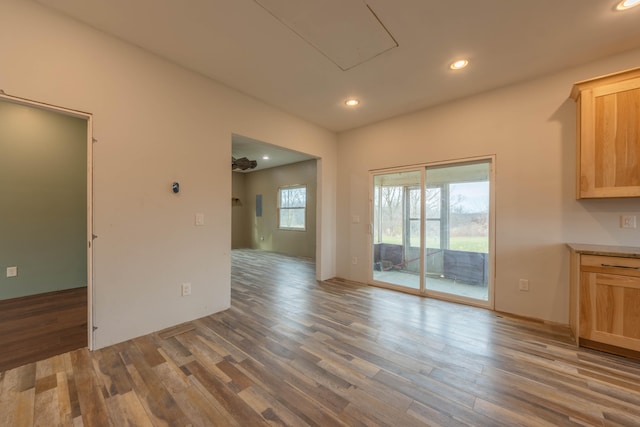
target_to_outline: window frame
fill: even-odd
[[[300,231],[306,231],[307,219],[307,184],[294,184],[292,185],[286,185],[278,187],[277,200],[277,216],[278,228],[279,230]],[[281,206],[282,200],[282,194],[283,190],[291,190],[294,189],[304,189],[304,206],[284,207]],[[293,227],[283,226],[281,222],[282,216],[282,210],[293,211],[302,209],[303,213],[303,227]]]

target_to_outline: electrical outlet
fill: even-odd
[[[181,296],[187,296],[191,295],[191,283],[182,283],[181,288]]]
[[[358,262],[358,258],[355,256],[353,256],[352,259],[352,264],[356,265]]]
[[[529,280],[525,279],[520,279],[519,282],[519,290],[522,291],[529,291]]]
[[[620,220],[620,227],[622,228],[635,229],[636,227],[636,216],[634,215],[621,215]]]
[[[17,270],[17,266],[12,266],[14,267],[7,267],[6,270],[6,277],[16,277],[18,274]]]
[[[198,226],[203,226],[205,222],[204,217],[204,213],[196,213],[195,216],[195,225]]]

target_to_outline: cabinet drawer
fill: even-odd
[[[613,257],[609,256],[583,255],[582,254],[580,266],[581,271],[594,272],[599,272],[611,274],[636,277],[640,277],[640,258]]]

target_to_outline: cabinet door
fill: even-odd
[[[640,351],[640,277],[591,271],[582,271],[581,276],[580,337],[583,338],[633,350]]]
[[[640,196],[640,78],[604,85],[582,92],[580,102],[581,114],[579,126],[580,137],[579,158],[580,165],[579,184],[579,197],[627,197]]]

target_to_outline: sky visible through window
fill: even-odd
[[[482,182],[456,183],[450,185],[451,197],[452,203],[459,203],[459,212],[464,213],[473,213],[488,212],[489,195],[489,181],[484,181]]]

